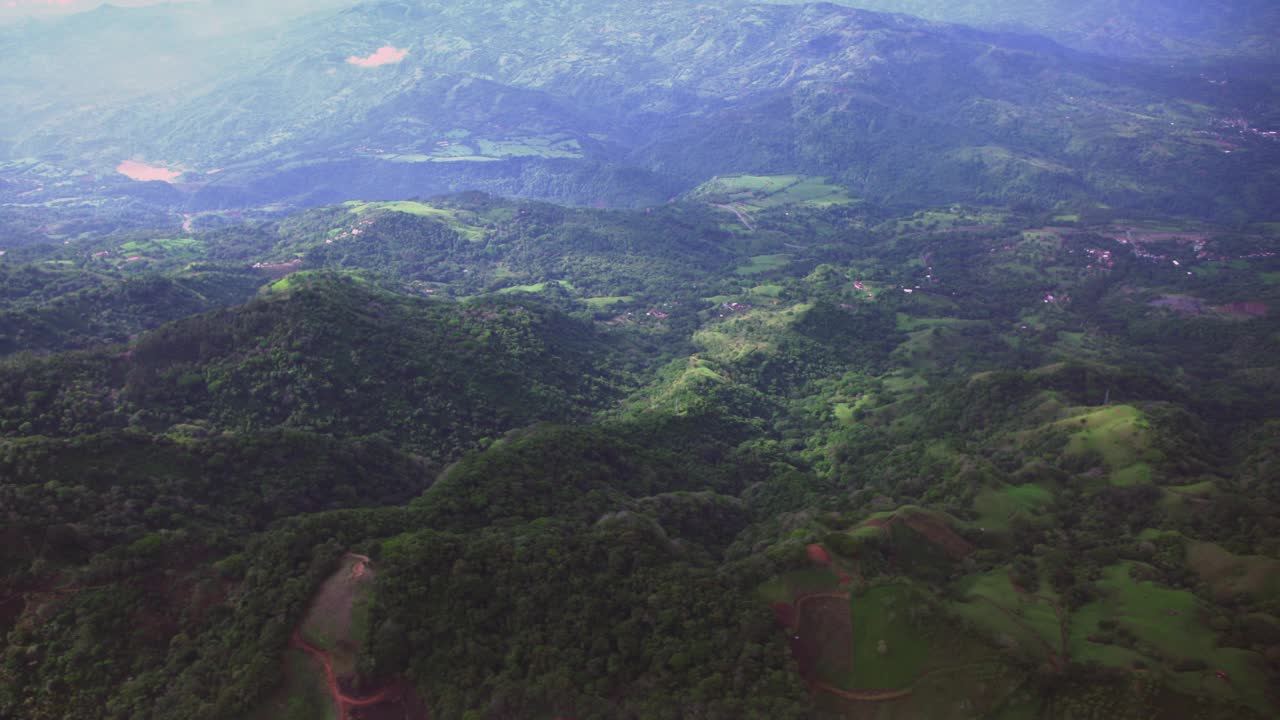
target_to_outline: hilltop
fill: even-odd
[[[1070,50],[1047,40],[825,4],[785,6],[732,2],[647,4],[616,0],[590,7],[551,0],[512,5],[385,1],[309,15],[285,25],[270,45],[246,42],[253,52],[208,60],[217,71],[201,82],[96,105],[91,112],[39,89],[39,67],[13,80],[24,86],[4,127],[6,202],[26,204],[81,200],[89,195],[134,199],[170,210],[254,207],[280,202],[313,206],[358,197],[384,199],[476,189],[584,205],[643,206],[659,204],[720,174],[798,174],[828,177],[858,198],[919,206],[949,202],[1068,203],[1151,209],[1229,221],[1274,209],[1276,138],[1274,93],[1261,74],[1185,65],[1170,67]],[[100,24],[68,20],[18,44],[55,42],[67,55],[121,44],[134,11],[114,10]],[[173,21],[163,10],[147,8],[145,17],[156,23]],[[175,21],[170,40],[191,31]],[[127,182],[117,166],[148,183]]]
[[[955,205],[907,213],[875,205],[816,175],[721,175],[673,203],[646,211],[575,209],[476,194],[393,202],[353,201],[243,225],[90,233],[69,243],[29,242],[0,259],[15,309],[48,298],[94,297],[87,326],[123,317],[138,335],[100,345],[64,316],[46,315],[45,354],[13,353],[0,370],[0,497],[24,512],[7,529],[0,711],[32,717],[271,717],[336,710],[429,716],[657,716],[674,705],[729,717],[958,717],[958,698],[982,717],[1148,716],[1195,702],[1207,718],[1269,717],[1278,648],[1275,458],[1277,256],[1275,228]],[[199,278],[209,304],[124,307],[133,284],[186,289]],[[122,627],[143,627],[126,646],[99,641]]]

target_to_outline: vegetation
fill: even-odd
[[[205,230],[174,244],[171,231],[92,235],[69,245],[32,244],[0,261],[8,317],[23,319],[0,369],[0,503],[12,510],[4,526],[0,715],[23,717],[305,717],[337,707],[334,693],[375,698],[409,717],[842,717],[852,703],[883,703],[904,717],[937,717],[960,698],[987,717],[1145,717],[1193,702],[1204,717],[1269,717],[1280,655],[1280,529],[1275,518],[1277,288],[1274,236],[1196,225],[1142,231],[1196,236],[1202,256],[1104,224],[1061,227],[1013,210],[955,207],[897,215],[865,204],[783,196],[750,206],[748,227],[704,195],[651,212],[577,210],[469,195],[399,203],[349,204],[255,224]],[[95,254],[128,246],[157,260],[144,275]],[[372,578],[345,604],[325,601],[358,566]],[[326,653],[346,679],[332,691],[314,653]]]

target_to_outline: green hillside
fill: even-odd
[[[232,718],[372,707],[413,717],[679,717],[689,707],[708,717],[1151,717],[1194,703],[1203,718],[1270,717],[1280,635],[1272,591],[1280,581],[1273,477],[1279,268],[1270,227],[1225,228],[1185,220],[1056,218],[1022,209],[953,205],[903,213],[836,195],[818,180],[730,177],[655,211],[584,210],[471,195],[389,204],[344,204],[247,225],[197,231],[177,247],[166,229],[29,246],[0,260],[12,316],[42,318],[45,335],[23,332],[0,370],[0,498],[12,511],[4,528],[0,713],[36,719],[71,717]],[[158,258],[142,277],[95,255],[127,242]],[[194,288],[209,304],[130,300],[130,287]],[[46,310],[76,301],[90,324]],[[346,678],[337,692],[327,687],[321,659]]]

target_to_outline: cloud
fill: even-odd
[[[374,67],[398,63],[404,60],[408,53],[407,49],[402,49],[391,46],[385,46],[368,56],[363,58],[355,56],[347,57],[346,63],[362,67]]]

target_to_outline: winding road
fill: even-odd
[[[357,698],[346,694],[339,685],[330,656],[327,652],[315,647],[302,638],[300,631],[296,631],[290,641],[292,646],[309,654],[321,665],[325,673],[327,689],[338,712],[338,720],[350,720],[350,709],[371,706],[399,699],[399,690],[393,686],[386,688],[370,696],[363,698]]]
[[[713,207],[733,212],[748,230],[754,232],[755,228],[741,209],[733,205],[727,204],[713,204]]]
[[[399,686],[392,685],[366,697],[356,697],[346,694],[341,688],[329,653],[316,647],[305,640],[299,628],[292,635],[290,645],[308,654],[318,662],[324,671],[326,688],[338,712],[338,720],[350,720],[350,711],[355,708],[366,707],[399,700],[401,695]],[[368,571],[367,565],[372,562],[367,556],[349,553],[343,559],[356,559],[350,570],[352,580],[362,578]]]

